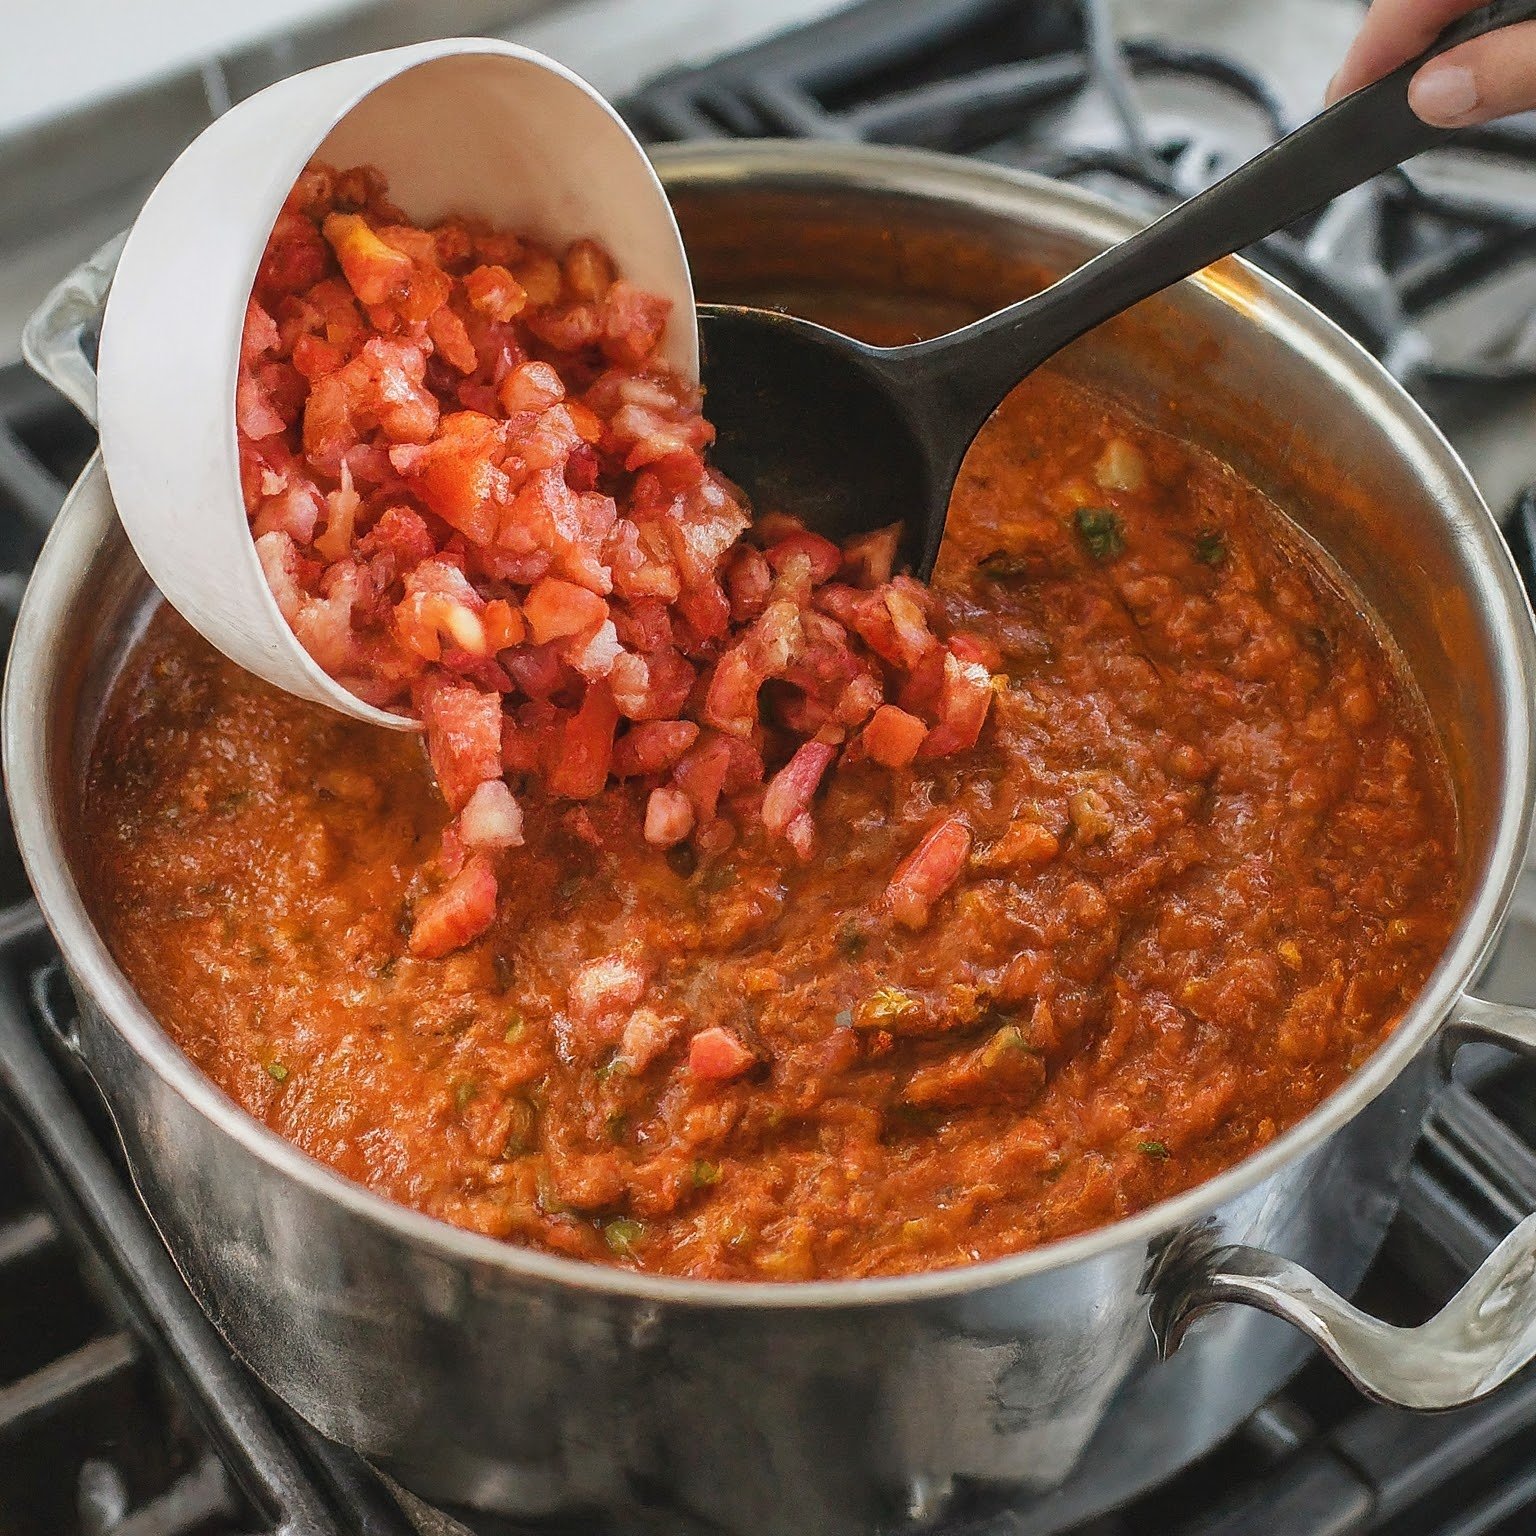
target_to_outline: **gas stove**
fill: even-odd
[[[27,891],[7,823],[0,841],[0,1530],[11,1536],[213,1536],[217,1533],[509,1533],[526,1528],[428,1509],[296,1420],[245,1374],[192,1301],[131,1190],[100,1105],[60,1044],[71,1028],[71,1003],[58,960]],[[774,135],[856,138],[950,150],[1073,180],[1149,215],[1198,189],[1311,111],[1359,16],[1353,0],[1081,0],[869,0],[805,28],[646,84],[622,103],[637,131],[653,140]],[[1448,429],[1505,521],[1529,585],[1536,578],[1536,282],[1536,123],[1516,119],[1381,179],[1251,252],[1373,349]],[[1240,1536],[1262,1527],[1290,1536],[1509,1536],[1536,1528],[1536,1378],[1521,1379],[1483,1405],[1430,1419],[1364,1403],[1323,1363],[1312,1364],[1221,1447],[1164,1487],[1076,1531],[1073,1536]],[[1422,1141],[1401,1214],[1365,1287],[1371,1308],[1394,1322],[1426,1317],[1536,1202],[1536,1066],[1466,1051],[1463,1076],[1443,1098]],[[20,367],[0,368],[0,620],[7,636],[28,570],[68,484],[95,444],[87,426]],[[1536,873],[1528,877],[1483,994],[1536,1002]],[[552,17],[523,29],[505,28],[584,66]],[[699,1529],[660,1512],[622,1530],[686,1536]],[[336,30],[330,51],[354,51],[377,38]],[[601,1534],[588,1522],[539,1529]],[[606,0],[580,8],[589,30]],[[1006,1522],[966,1536],[1006,1536]]]

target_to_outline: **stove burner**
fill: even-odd
[[[628,112],[638,130],[655,138],[788,136],[867,140],[971,154],[1075,183],[1153,216],[1199,191],[1295,125],[1277,94],[1257,71],[1224,55],[1161,40],[1116,41],[1106,0],[1043,0],[1028,8],[1006,0],[933,7],[873,3],[821,27],[775,39],[733,58],[664,78],[635,98]],[[1363,340],[1412,389],[1453,382],[1536,378],[1536,113],[1469,134],[1457,146],[1433,151],[1246,253]],[[871,49],[867,33],[879,18],[883,47]]]
[[[99,1102],[65,1046],[74,1015],[60,965],[29,896],[7,822],[0,840],[0,1528],[9,1536],[359,1536],[516,1536],[535,1528],[450,1518],[393,1491],[361,1461],[300,1425],[235,1364],[181,1282],[116,1161]],[[787,135],[856,138],[953,150],[1066,178],[1152,214],[1207,184],[1285,130],[1289,112],[1264,75],[1222,53],[1150,39],[1115,45],[1104,0],[872,0],[819,24],[645,89],[625,109],[651,138]],[[1514,1536],[1531,1531],[1536,1512],[1536,1375],[1518,1380],[1486,1403],[1434,1418],[1366,1404],[1324,1363],[1311,1365],[1225,1444],[1165,1486],[1070,1536]],[[1536,121],[1491,128],[1355,192],[1255,252],[1265,265],[1347,326],[1414,386],[1495,391],[1536,373]],[[1392,1321],[1416,1322],[1436,1309],[1536,1200],[1536,1065],[1464,1052],[1470,1075],[1444,1096],[1422,1141],[1399,1218],[1365,1289],[1369,1306]],[[60,500],[95,443],[72,410],[20,369],[0,371],[0,635],[8,639],[24,580]],[[1536,590],[1536,491],[1516,505],[1509,531],[1528,586]],[[695,1536],[659,1510],[621,1527],[626,1533]],[[537,1530],[544,1536],[608,1536],[585,1520]],[[1008,1522],[963,1528],[967,1536],[1018,1536]],[[1536,943],[1536,895],[1521,920]]]

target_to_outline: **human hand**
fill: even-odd
[[[1413,111],[1428,124],[1457,128],[1536,107],[1536,22],[1521,22],[1459,45],[1421,67],[1411,79],[1407,98]],[[1373,0],[1363,26],[1326,94],[1329,103],[1385,75],[1427,48],[1449,23],[1477,8],[1481,0]]]

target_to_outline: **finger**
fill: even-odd
[[[1328,104],[1377,79],[1426,50],[1450,22],[1476,8],[1480,0],[1373,0],[1362,27],[1326,93]]]
[[[1462,44],[1422,67],[1409,83],[1408,104],[1421,119],[1436,126],[1458,127],[1487,121],[1536,106],[1536,22],[1523,22]]]

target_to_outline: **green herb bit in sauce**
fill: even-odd
[[[863,1001],[858,1010],[858,1023],[864,1027],[877,1027],[901,1018],[918,1010],[922,1006],[918,999],[896,987],[889,985],[882,985]]]
[[[725,860],[716,860],[707,865],[698,877],[697,887],[700,891],[713,894],[722,891],[734,883],[738,879],[735,867]]]
[[[542,1161],[535,1175],[536,1191],[536,1202],[540,1211],[547,1215],[560,1215],[566,1213],[571,1209],[558,1195],[552,1178],[547,1167]]]
[[[1138,1149],[1141,1153],[1158,1160],[1167,1160],[1171,1154],[1165,1143],[1153,1140],[1138,1142]]]
[[[274,1081],[280,1084],[286,1081],[289,1075],[289,1068],[280,1061],[271,1061],[265,1064],[265,1070]]]
[[[456,1106],[460,1111],[464,1110],[473,1099],[478,1091],[478,1083],[472,1079],[465,1079],[457,1083],[454,1090],[454,1095]]]
[[[717,1184],[722,1176],[719,1164],[703,1159],[696,1159],[692,1166],[692,1182],[695,1188],[705,1188]]]
[[[643,1223],[634,1219],[620,1217],[606,1222],[602,1229],[604,1240],[611,1252],[622,1258],[631,1257],[636,1247],[644,1238],[646,1229]]]
[[[1123,553],[1126,546],[1120,517],[1111,509],[1092,507],[1080,507],[1075,511],[1074,520],[1077,532],[1093,558],[1100,563],[1109,561]]]
[[[511,1101],[508,1128],[508,1135],[503,1147],[503,1157],[514,1157],[531,1150],[535,1142],[536,1116],[533,1106],[525,1099],[515,1098]]]
[[[1201,562],[1209,566],[1216,566],[1224,562],[1227,556],[1227,551],[1224,539],[1220,532],[1213,530],[1204,530],[1196,536],[1194,547],[1195,556]]]
[[[598,1081],[605,1082],[616,1076],[627,1076],[630,1070],[628,1062],[620,1055],[615,1054],[606,1062],[595,1069],[595,1075]]]
[[[1014,1023],[997,1029],[983,1049],[982,1062],[987,1068],[993,1068],[1010,1057],[1020,1054],[1039,1055],[1039,1051],[1029,1043],[1021,1027]]]
[[[504,1041],[510,1044],[518,1042],[523,1036],[526,1030],[526,1021],[520,1011],[514,1009],[509,1014],[504,1033]]]
[[[613,1111],[605,1118],[605,1131],[610,1140],[616,1143],[621,1143],[626,1139],[628,1128],[628,1115],[622,1111]]]

